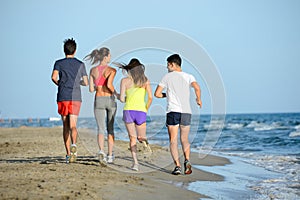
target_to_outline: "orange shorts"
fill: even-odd
[[[62,102],[57,102],[58,106],[58,113],[63,116],[72,115],[76,115],[78,116],[80,111],[81,103],[80,101],[60,101]]]

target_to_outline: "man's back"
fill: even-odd
[[[190,89],[191,83],[195,81],[195,78],[191,75],[184,72],[180,72],[174,71],[165,75],[162,80],[160,84],[163,88],[166,88],[168,105],[167,106],[167,112],[191,113],[190,102]]]
[[[82,77],[87,75],[85,69],[84,63],[75,58],[65,58],[63,59],[57,60],[55,63],[54,70],[60,71],[59,72],[59,81],[58,88],[57,101],[67,101],[65,100],[81,101],[80,81]]]

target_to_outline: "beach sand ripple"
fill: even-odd
[[[129,169],[132,161],[130,153],[128,149],[128,142],[124,141],[116,141],[115,148],[115,153],[116,159],[114,164],[103,167],[100,165],[96,156],[97,148],[96,139],[86,130],[80,130],[78,142],[78,158],[76,163],[69,164],[65,164],[65,151],[62,138],[62,129],[58,127],[56,128],[37,128],[21,127],[19,128],[0,128],[0,174],[1,178],[0,185],[0,199],[107,199],[111,200],[118,199],[152,199],[157,197],[163,199],[198,199],[204,197],[201,193],[192,192],[186,189],[189,183],[196,181],[222,181],[223,177],[218,175],[202,171],[195,168],[192,175],[184,175],[176,176],[169,174],[174,167],[168,149],[155,145],[151,145],[153,152],[149,153],[140,143],[138,146],[139,152],[140,172],[134,172]],[[224,165],[230,163],[227,159],[210,155],[200,160],[197,154],[193,154],[192,157],[193,164],[204,165]]]

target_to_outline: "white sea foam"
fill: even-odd
[[[290,133],[289,136],[290,137],[300,137],[300,129],[299,131],[295,131]]]
[[[244,127],[244,124],[240,123],[228,123],[226,126],[227,129],[240,129]]]
[[[257,122],[258,121],[252,121],[245,127],[248,128],[253,128],[255,132],[256,131],[264,131],[283,129],[288,129],[288,127],[284,126],[283,126],[279,123],[278,122],[274,122],[270,124]]]
[[[256,121],[252,121],[245,127],[250,128],[254,128],[260,125],[261,124]]]
[[[256,166],[261,167],[271,172],[275,172],[280,175],[277,177],[269,178],[258,181],[254,184],[249,187],[254,190],[260,194],[260,197],[256,199],[272,198],[279,199],[300,199],[299,193],[298,192],[300,184],[300,159],[296,156],[271,155],[260,155],[253,153],[231,153],[230,156],[238,156],[244,158],[244,161],[248,163]]]
[[[296,130],[300,130],[300,125],[298,125],[294,127]]]
[[[224,122],[222,121],[216,120],[214,120],[209,123],[211,124],[205,124],[204,127],[205,130],[221,130],[224,126]]]
[[[300,135],[300,125],[298,125],[294,127],[296,130],[290,133],[289,136],[290,137],[299,137]]]
[[[260,167],[255,166],[248,163],[244,162],[240,159],[236,157],[228,157],[233,164],[222,166],[194,166],[199,169],[217,174],[224,176],[225,180],[224,181],[212,182],[202,181],[191,183],[188,188],[193,191],[201,191],[200,193],[204,194],[213,198],[214,199],[230,200],[233,199],[260,199],[257,195],[261,195],[251,188],[251,185],[262,179],[270,179],[276,177],[277,173],[270,172]]]
[[[268,124],[256,122],[257,121],[253,121],[245,127],[250,128],[252,128],[256,131],[265,131],[274,129],[277,128],[273,126]]]

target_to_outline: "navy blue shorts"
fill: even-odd
[[[187,113],[172,112],[168,112],[170,113],[167,113],[166,122],[166,126],[171,125],[169,126],[178,125],[189,126],[191,123],[191,114]]]

